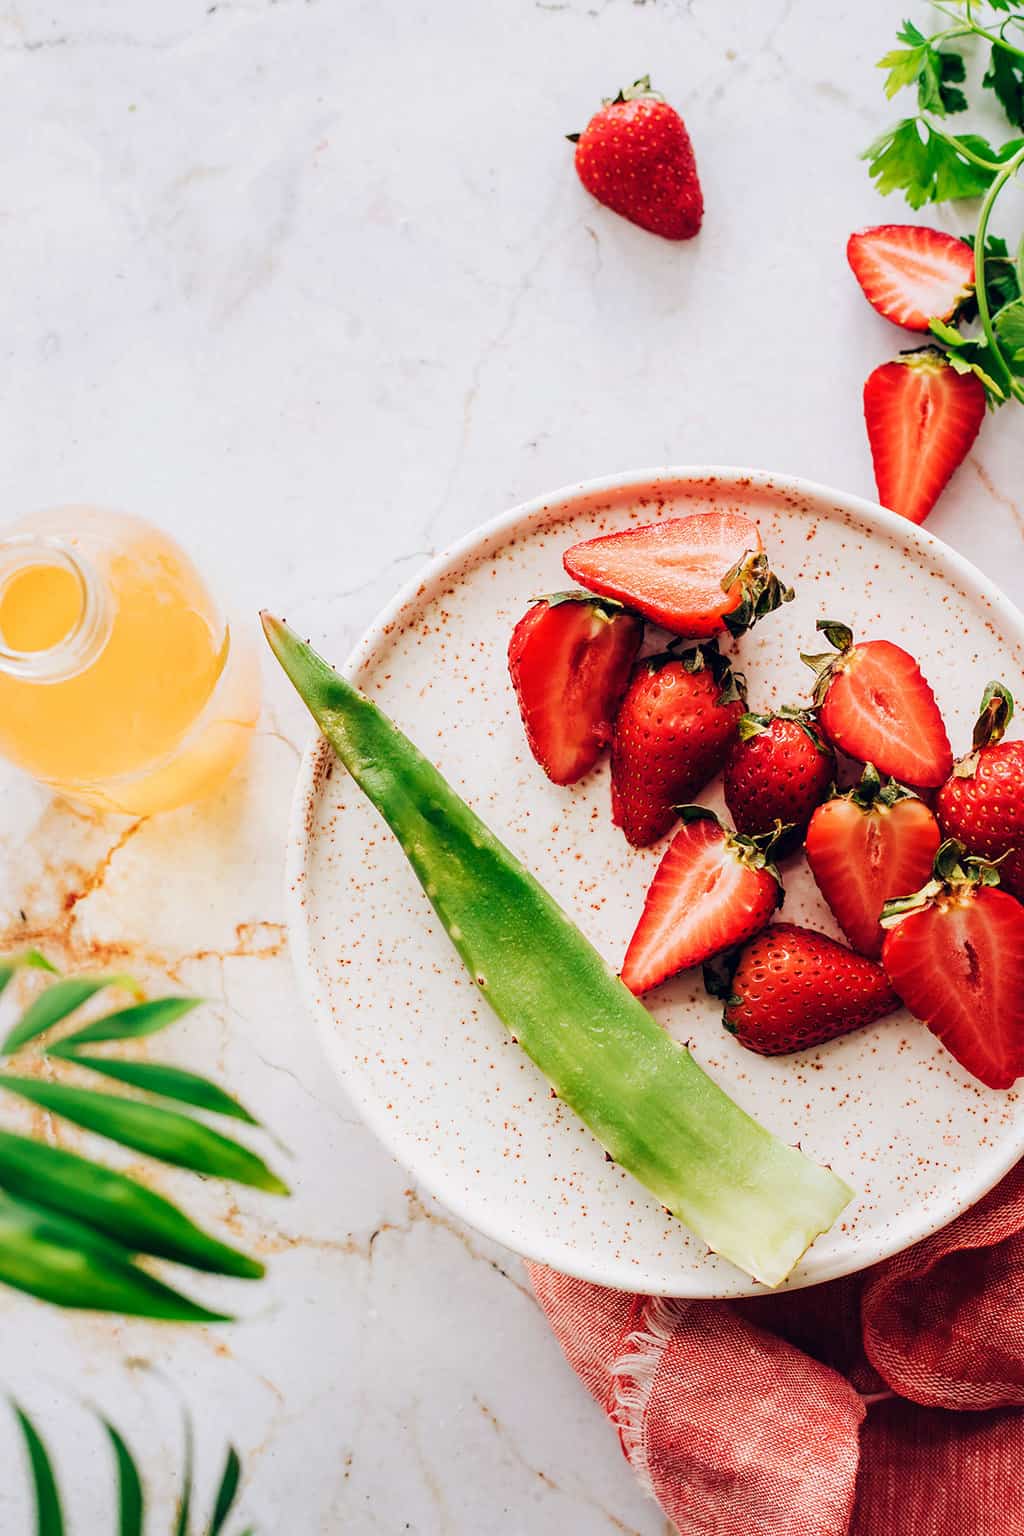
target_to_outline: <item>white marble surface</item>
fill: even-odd
[[[868,495],[873,488],[859,405],[861,381],[902,339],[864,307],[842,257],[849,229],[904,213],[876,197],[856,154],[891,116],[872,68],[901,14],[884,0],[823,6],[804,0],[219,0],[15,0],[0,6],[2,453],[5,513],[83,498],[130,508],[165,524],[196,551],[214,583],[247,613],[270,603],[339,657],[395,584],[450,538],[527,495],[602,472],[662,463],[721,462],[790,470]],[[177,1036],[180,1059],[220,1072],[293,1147],[294,1199],[279,1204],[206,1189],[204,1209],[268,1255],[272,1278],[248,1298],[244,1325],[202,1333],[61,1316],[4,1292],[4,1383],[25,1400],[58,1448],[75,1532],[104,1536],[111,1498],[100,1438],[81,1404],[98,1402],[139,1445],[166,1530],[178,1435],[172,1395],[136,1364],[156,1362],[197,1414],[204,1487],[229,1434],[246,1456],[245,1513],[267,1534],[661,1534],[665,1522],[634,1485],[602,1416],[567,1370],[524,1284],[518,1261],[460,1228],[409,1183],[355,1120],[305,1021],[282,942],[281,850],[303,719],[281,680],[268,676],[268,708],[246,780],[209,806],[145,825],[128,841],[5,777],[0,805],[0,939],[13,944],[27,923],[63,963],[91,965],[115,955],[160,985],[183,984],[213,999]],[[598,97],[648,69],[688,117],[709,208],[700,240],[681,248],[657,241],[597,208],[575,182],[564,132],[582,126]],[[1023,434],[1009,411],[990,422],[931,524],[1021,598]],[[29,1532],[22,1480],[10,1469],[0,1488],[0,1529]],[[14,1431],[0,1421],[9,1468]]]

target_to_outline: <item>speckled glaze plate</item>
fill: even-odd
[[[528,754],[506,668],[510,629],[534,595],[565,586],[560,554],[574,541],[659,518],[717,507],[739,508],[758,521],[774,566],[796,585],[796,600],[736,645],[755,707],[805,698],[810,677],[797,652],[815,648],[815,619],[825,615],[851,622],[856,635],[900,641],[920,658],[945,715],[955,750],[965,750],[984,683],[996,676],[1024,696],[1024,618],[978,571],[932,536],[873,504],[782,475],[698,468],[627,475],[589,483],[528,503],[476,532],[436,561],[379,617],[350,658],[346,673],[386,709],[494,829],[540,877],[608,959],[618,965],[662,847],[633,852],[610,822],[607,765],[568,790],[550,784]],[[296,961],[331,1060],[367,1122],[421,1183],[468,1223],[520,1253],[591,1281],[653,1293],[706,1298],[753,1294],[758,1284],[712,1254],[613,1164],[481,1003],[391,835],[317,738],[304,757],[294,814],[289,866],[290,922]],[[797,1287],[844,1275],[893,1254],[943,1225],[985,1193],[1024,1152],[1024,1102],[1018,1094],[988,1091],[968,1076],[923,1027],[904,1013],[816,1050],[765,1060],[743,1050],[721,1027],[719,1010],[692,973],[662,987],[647,999],[656,1017],[743,1106],[781,1136],[837,1170],[858,1192],[841,1222],[815,1242],[789,1283]],[[800,859],[786,863],[784,917],[841,936]],[[702,798],[719,806],[718,785]]]

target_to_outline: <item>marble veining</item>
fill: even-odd
[[[270,604],[339,658],[417,564],[480,521],[534,494],[602,473],[660,463],[757,464],[871,494],[859,390],[872,366],[908,343],[863,305],[842,256],[850,229],[907,215],[873,192],[857,153],[894,115],[871,63],[890,46],[898,15],[881,0],[813,7],[808,0],[490,0],[181,0],[172,7],[121,0],[11,0],[0,8],[0,114],[10,151],[0,163],[5,514],[82,498],[127,507],[164,524],[190,546],[243,623]],[[229,1436],[247,1463],[243,1513],[265,1533],[448,1536],[663,1536],[666,1522],[635,1486],[601,1413],[567,1370],[513,1257],[463,1227],[416,1189],[363,1128],[330,1075],[298,998],[284,941],[283,857],[289,801],[306,722],[268,666],[266,713],[246,776],[211,804],[148,823],[112,825],[56,804],[7,773],[0,780],[0,940],[9,948],[30,933],[62,964],[131,966],[154,987],[200,990],[211,1002],[175,1033],[176,1058],[220,1075],[287,1142],[294,1198],[284,1203],[205,1185],[193,1208],[267,1256],[270,1280],[236,1301],[246,1320],[233,1328],[191,1332],[53,1313],[3,1291],[4,1383],[30,1406],[58,1453],[73,1529],[102,1535],[112,1511],[106,1452],[86,1405],[97,1404],[137,1443],[153,1491],[153,1531],[167,1530],[180,1447],[179,1397],[197,1416],[200,1484],[209,1491]],[[657,241],[599,209],[575,182],[566,140],[605,94],[649,69],[688,118],[709,209],[700,239],[681,248]],[[1008,409],[989,422],[930,525],[1022,600],[1022,436]],[[0,1486],[0,1529],[28,1531],[24,1483],[13,1473]],[[0,1421],[9,1460],[15,1431]]]

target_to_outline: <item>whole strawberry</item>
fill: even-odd
[[[723,1023],[744,1047],[763,1055],[783,1054],[811,1047],[873,1022],[899,1006],[899,1000],[880,965],[817,932],[787,923],[775,923],[763,929],[742,952],[730,983],[713,988],[727,993]]]
[[[815,809],[829,792],[836,772],[835,754],[816,728],[813,716],[805,711],[785,707],[777,712],[765,714],[747,713],[739,720],[738,737],[731,749],[724,773],[724,797],[738,832],[747,835],[764,835],[780,823],[790,828],[779,841],[779,852],[798,843]]]
[[[956,762],[951,776],[939,791],[934,808],[945,834],[959,840],[970,854],[999,860],[1000,882],[1003,888],[1024,902],[1024,741],[1001,741],[1013,714],[1014,702],[1008,690],[999,682],[990,682],[983,697],[981,711],[974,733],[972,753]]]
[[[744,679],[732,671],[714,641],[681,654],[669,653],[645,660],[638,666],[619,711],[612,742],[611,770],[613,819],[633,846],[647,846],[666,834],[677,819],[677,806],[691,801],[722,768],[744,710]]]
[[[691,239],[700,229],[703,216],[703,200],[692,144],[682,118],[651,86],[647,75],[603,105],[580,135],[568,135],[576,143],[575,166],[583,186],[601,203],[641,227],[671,240]]]

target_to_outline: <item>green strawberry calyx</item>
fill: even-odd
[[[809,654],[800,652],[801,660],[817,674],[812,696],[815,704],[819,705],[823,702],[834,675],[839,671],[853,648],[853,633],[849,626],[842,622],[828,619],[819,619],[816,624],[817,631],[824,634],[837,653]]]
[[[726,827],[714,811],[700,804],[687,804],[673,807],[684,825],[703,820],[710,820],[723,831],[727,847],[731,850],[740,863],[753,870],[763,870],[775,880],[778,888],[777,905],[781,906],[784,896],[784,888],[779,870],[772,860],[772,854],[779,841],[792,827],[792,823],[784,823],[778,818],[768,833],[753,835],[740,834]]]
[[[602,98],[602,108],[604,109],[636,100],[646,99],[659,102],[666,100],[662,94],[652,88],[649,74],[638,78],[632,85],[620,89],[613,98]],[[577,143],[582,135],[577,132],[565,135],[568,142]]]
[[[721,705],[739,702],[746,704],[747,681],[745,675],[733,670],[730,660],[720,652],[717,641],[712,640],[683,651],[675,648],[682,642],[677,640],[670,643],[665,652],[647,658],[645,663],[652,672],[671,663],[681,663],[687,672],[696,674],[704,670],[710,670],[721,691],[716,702]]]
[[[980,754],[985,748],[995,745],[1002,739],[1014,713],[1014,701],[1012,695],[1003,683],[994,679],[988,683],[982,698],[979,715],[974,728],[971,752],[955,764],[953,772],[956,778],[972,778],[977,769]]]
[[[891,777],[886,782],[872,763],[866,763],[859,783],[847,791],[834,791],[830,798],[848,800],[866,812],[888,809],[903,800],[919,798],[914,792]]]
[[[728,594],[735,586],[739,585],[739,602],[729,613],[723,616],[723,622],[734,637],[743,634],[762,618],[794,599],[794,589],[785,585],[771,569],[764,551],[746,551],[721,580],[721,589]]]
[[[994,887],[1000,884],[999,864],[1007,855],[993,861],[967,854],[962,843],[955,839],[946,839],[936,852],[931,879],[918,891],[907,896],[891,899],[884,904],[880,918],[883,927],[892,928],[910,914],[927,909],[949,898],[962,899],[980,887]]]
[[[786,705],[777,710],[762,713],[748,712],[743,715],[738,724],[739,738],[745,742],[768,732],[774,719],[785,720],[797,724],[818,752],[829,757],[831,749],[821,736],[814,716],[808,710]]]
[[[610,620],[622,615],[633,617],[640,617],[635,612],[614,598],[598,596],[581,588],[575,588],[534,597],[531,601],[536,605],[543,603],[552,609],[569,603],[585,605],[591,607],[596,617]]]

